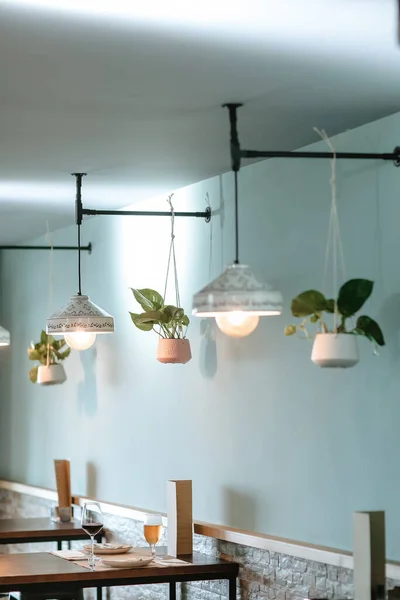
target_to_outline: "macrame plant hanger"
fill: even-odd
[[[61,364],[57,363],[55,364],[51,362],[51,353],[52,351],[50,339],[51,335],[47,335],[47,344],[46,365],[42,365],[38,367],[37,383],[41,385],[48,385],[61,384],[66,380],[66,376],[64,368]],[[49,258],[49,304],[48,309],[50,313],[52,309],[54,286],[54,244],[52,235],[49,228],[49,222],[46,220],[46,239],[50,247]]]
[[[346,272],[340,229],[336,198],[336,151],[330,139],[324,130],[314,129],[327,144],[331,151],[333,157],[330,159],[331,169],[330,185],[331,191],[331,201],[327,243],[325,251],[325,255],[323,281],[323,290],[326,290],[328,286],[329,268],[330,260],[332,260],[332,293],[331,297],[334,299],[333,330],[334,334],[338,332],[338,318],[339,316],[337,304],[338,284],[339,276],[344,283]]]
[[[359,360],[359,356],[356,336],[346,333],[342,328],[342,319],[338,309],[339,277],[345,282],[345,267],[343,250],[341,238],[336,198],[336,163],[337,155],[332,143],[325,131],[314,128],[315,130],[327,144],[332,155],[330,159],[331,169],[330,185],[331,191],[331,200],[327,243],[325,253],[325,259],[323,281],[323,291],[327,290],[330,286],[328,283],[331,276],[333,308],[333,326],[331,331],[323,316],[323,310],[320,314],[320,331],[315,338],[311,358],[314,363],[321,367],[345,368],[354,366]],[[332,264],[332,270],[329,269]]]
[[[175,292],[176,302],[176,307],[180,308],[180,302],[179,285],[177,267],[176,261],[175,244],[175,234],[174,230],[175,224],[175,214],[173,205],[172,201],[173,193],[166,200],[170,207],[171,213],[171,234],[169,251],[165,283],[163,299],[165,304],[170,269],[171,267],[171,259],[173,264],[173,271]]]
[[[179,363],[183,364],[187,362],[191,359],[191,355],[190,344],[186,337],[187,328],[178,323],[173,333],[173,338],[166,338],[160,337],[157,350],[157,360],[163,363]],[[172,201],[173,193],[167,199],[171,213],[171,234],[164,291],[163,300],[165,305],[170,271],[172,262],[173,277],[175,292],[176,309],[182,311],[180,299],[178,273],[177,268],[175,246],[175,213]],[[161,334],[161,325],[160,327],[160,336]]]
[[[49,302],[48,313],[51,314],[53,301],[53,269],[54,247],[53,238],[49,230],[49,223],[50,222],[46,221],[46,239],[50,245],[49,262]],[[50,336],[48,336],[47,349],[47,357],[46,366],[49,367],[50,365]]]

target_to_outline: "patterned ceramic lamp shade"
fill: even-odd
[[[0,326],[0,346],[9,346],[10,344],[10,333],[4,328]]]
[[[46,332],[50,334],[59,334],[79,332],[96,333],[94,334],[110,333],[114,332],[114,318],[92,302],[87,295],[73,295],[68,303],[60,310],[49,317],[47,321]]]
[[[269,284],[259,280],[247,265],[234,264],[228,267],[220,276],[194,295],[192,313],[199,317],[215,317],[223,313],[238,311],[245,312],[249,315],[259,316],[278,315],[282,313],[283,296]]]

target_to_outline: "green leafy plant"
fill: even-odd
[[[182,308],[171,305],[165,305],[162,296],[155,290],[144,288],[146,289],[131,289],[136,300],[142,308],[144,312],[140,313],[130,313],[132,321],[137,328],[143,331],[155,331],[161,338],[178,339],[185,339],[190,320]],[[155,329],[158,325],[159,330]]]
[[[321,292],[314,290],[308,290],[295,297],[292,301],[291,310],[294,317],[303,319],[300,325],[290,325],[285,328],[285,335],[290,336],[300,331],[310,338],[306,326],[307,320],[314,324],[318,324],[321,333],[345,333],[363,336],[380,346],[385,345],[383,334],[377,322],[365,315],[359,316],[354,327],[348,328],[348,319],[352,318],[362,307],[372,293],[374,282],[364,279],[353,279],[348,281],[340,288],[337,300],[327,299]],[[326,320],[325,313],[336,314],[338,325],[334,328],[329,328]]]
[[[37,361],[43,366],[50,365],[54,365],[66,359],[70,354],[71,350],[68,346],[65,350],[62,350],[66,345],[64,338],[57,340],[52,336],[47,334],[44,330],[42,330],[39,343],[34,344],[33,341],[27,351],[30,360]],[[29,377],[32,383],[37,383],[38,369],[39,365],[35,365],[29,372]]]

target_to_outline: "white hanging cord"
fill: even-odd
[[[171,213],[171,238],[169,252],[165,285],[164,291],[164,295],[163,299],[165,300],[167,289],[170,267],[171,261],[171,257],[173,262],[174,276],[174,280],[176,299],[176,306],[180,308],[180,299],[178,279],[175,250],[175,246],[174,242],[175,238],[174,227],[175,214],[172,202],[173,193],[166,200],[170,207]]]
[[[324,130],[320,130],[314,127],[314,129],[327,144],[331,151],[333,156],[330,160],[331,166],[331,175],[330,179],[331,195],[331,205],[328,230],[328,236],[325,254],[325,258],[323,282],[323,288],[325,289],[331,251],[332,249],[333,291],[333,297],[335,302],[333,319],[334,321],[333,331],[337,332],[337,318],[338,314],[337,307],[338,279],[338,255],[339,257],[342,278],[345,279],[345,267],[343,250],[341,238],[336,199],[336,151],[330,139]]]
[[[46,221],[46,239],[50,246],[49,269],[49,293],[48,314],[51,314],[52,310],[53,300],[53,289],[54,285],[53,278],[53,267],[54,249],[54,245],[53,238],[50,232],[48,219]],[[50,363],[50,343],[47,343],[47,367]]]

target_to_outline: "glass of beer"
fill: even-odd
[[[144,536],[151,549],[151,554],[153,557],[156,556],[156,550],[155,548],[161,537],[162,529],[162,516],[155,514],[149,514],[145,516],[144,525]]]

